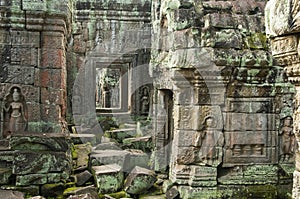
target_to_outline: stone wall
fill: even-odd
[[[121,114],[134,115],[141,115],[142,110],[140,100],[142,96],[143,89],[147,90],[149,99],[152,88],[152,81],[149,75],[148,66],[150,55],[151,30],[150,21],[151,2],[147,0],[143,1],[130,2],[115,1],[73,1],[74,10],[72,36],[73,40],[70,46],[68,70],[68,82],[69,88],[68,93],[69,99],[73,99],[69,105],[70,122],[76,125],[82,125],[91,126],[81,119],[87,115],[104,115],[108,116]],[[111,83],[96,81],[96,80],[106,68],[110,68],[111,70],[120,71],[120,83],[112,79]],[[74,101],[74,97],[82,99]],[[106,97],[101,97],[106,93]],[[96,90],[96,99],[94,96]],[[117,82],[117,85],[113,83]]]
[[[272,0],[267,3],[266,9],[266,26],[267,34],[269,38],[271,45],[271,50],[273,55],[277,61],[279,65],[285,68],[288,78],[291,83],[295,85],[294,105],[293,116],[294,121],[293,124],[294,129],[293,133],[294,133],[297,141],[296,160],[296,170],[294,171],[293,190],[293,198],[300,198],[299,185],[300,187],[299,178],[299,170],[300,172],[299,163],[299,65],[300,61],[299,56],[299,34],[300,30],[299,23],[300,19],[299,15],[300,11],[299,2],[298,0],[288,1],[280,1]]]
[[[71,161],[70,142],[66,137],[68,133],[65,120],[66,112],[66,90],[67,86],[66,77],[67,73],[66,60],[66,44],[70,35],[71,21],[71,5],[69,1],[20,1],[15,0],[11,1],[1,1],[0,9],[1,15],[0,23],[1,51],[0,68],[1,74],[0,115],[1,127],[0,131],[1,143],[0,159],[1,171],[1,184],[4,189],[20,190],[32,194],[39,194],[41,185],[62,182],[69,178],[71,170]]]
[[[266,1],[170,1],[156,0],[118,1],[84,0],[63,1],[45,0],[41,1],[0,1],[0,66],[0,123],[0,183],[4,189],[16,189],[35,195],[40,194],[45,186],[55,183],[63,187],[71,172],[71,150],[68,125],[75,125],[78,132],[96,135],[99,144],[104,130],[126,123],[134,123],[138,120],[151,121],[153,127],[146,130],[151,131],[154,148],[152,155],[152,167],[163,181],[164,191],[177,190],[182,198],[233,198],[246,197],[258,198],[262,195],[267,198],[286,197],[286,192],[290,192],[296,147],[292,124],[294,87],[288,81],[287,75],[293,80],[293,67],[288,68],[287,73],[282,67],[288,60],[276,63],[271,55],[265,29],[264,12]],[[99,126],[102,117],[113,119],[117,124],[110,125],[106,120]],[[268,27],[269,34],[276,36],[279,30]],[[286,41],[295,40],[299,37],[290,36]],[[279,33],[288,33],[281,26]],[[290,43],[294,55],[296,46]],[[266,24],[275,24],[272,20]]]
[[[157,1],[153,0],[152,21],[154,35],[152,39],[151,67],[154,80],[154,134],[155,144],[154,167],[156,171],[169,174],[169,179],[179,190],[184,198],[204,198],[208,195],[221,194],[217,189],[256,185],[276,185],[290,183],[294,160],[295,140],[292,130],[292,102],[294,87],[288,82],[284,70],[274,62],[265,33],[264,20],[264,13],[265,1],[192,1],[188,2],[178,1]],[[286,174],[282,177],[281,171]],[[203,195],[203,190],[208,191]],[[192,194],[184,194],[192,191]]]

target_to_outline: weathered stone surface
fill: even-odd
[[[109,142],[105,143],[102,143],[95,146],[94,150],[98,151],[103,150],[121,150],[121,147],[117,144],[114,142]]]
[[[128,138],[123,140],[123,147],[129,148],[132,149],[136,149],[141,150],[145,152],[151,152],[152,148],[152,141],[151,136],[145,136],[141,137],[133,138]]]
[[[96,139],[96,135],[94,134],[86,134],[80,133],[82,134],[70,134],[70,135],[72,142],[72,143],[77,144],[81,144],[89,142],[89,143],[94,144],[97,142]]]
[[[40,193],[40,189],[39,185],[20,186],[10,185],[2,185],[1,190],[5,190],[9,191],[20,192],[27,195],[34,196],[38,196]]]
[[[136,129],[132,128],[128,128],[130,129],[119,129],[108,131],[105,132],[105,136],[111,138],[115,139],[116,140],[120,143],[122,143],[123,140],[127,138],[131,138],[135,136],[136,134]]]
[[[35,196],[28,199],[47,199],[41,196]]]
[[[59,152],[68,151],[70,147],[70,144],[68,140],[66,140],[65,136],[61,135],[62,136],[51,134],[46,135],[48,136],[42,135],[35,135],[29,136],[31,135],[25,136],[12,136],[9,143],[12,150],[19,150],[46,151],[57,151]]]
[[[40,185],[47,184],[48,183],[47,174],[29,174],[27,175],[17,176],[16,181],[16,185],[19,186],[23,186],[36,185]]]
[[[59,196],[63,194],[64,186],[64,184],[62,183],[58,183],[56,184],[45,184],[41,186],[41,195],[49,197],[55,197]]]
[[[267,165],[258,165],[256,166],[239,167],[237,165],[235,168],[225,169],[221,175],[218,180],[221,184],[227,184],[225,185],[236,184],[234,185],[243,184],[252,184],[256,185],[263,184],[276,184],[278,181],[278,168],[277,166]]]
[[[135,149],[127,149],[126,152],[129,152],[128,157],[128,159],[126,161],[124,171],[128,172],[128,173],[133,170],[135,166],[137,166],[145,168],[149,168],[150,158],[149,159],[149,154],[143,152],[143,151]]]
[[[35,152],[37,151],[19,151],[15,154],[15,158],[13,162],[13,174],[21,175],[32,174],[45,174],[53,172],[59,172],[57,173],[64,171],[68,174],[71,170],[70,158],[67,154],[63,152],[41,151]]]
[[[74,187],[65,190],[63,194],[64,196],[75,197],[75,198],[81,195],[86,195],[88,194],[91,199],[99,199],[99,197],[97,191],[97,190],[94,185],[90,185],[92,186],[82,187],[72,188]]]
[[[93,195],[92,197],[91,194],[87,193],[87,194],[73,195],[70,196],[66,199],[94,199]]]
[[[74,160],[75,158],[75,165],[72,165],[76,168],[74,169],[79,169],[87,168],[89,159],[89,156],[92,150],[92,147],[90,143],[88,143],[84,144],[74,145],[73,151],[72,154]]]
[[[192,166],[190,176],[189,185],[195,187],[213,187],[217,185],[217,168],[213,167],[197,166]]]
[[[167,191],[166,194],[166,198],[169,199],[179,199],[180,198],[180,194],[176,187],[173,187]]]
[[[124,188],[127,193],[134,194],[140,194],[146,191],[151,188],[156,180],[156,177],[154,171],[149,170],[138,166],[136,166],[130,173],[126,179],[125,184],[125,188]]]
[[[1,197],[4,199],[4,198],[11,199],[24,199],[24,194],[20,192],[16,191],[2,190],[0,190]]]
[[[115,164],[110,164],[108,165],[98,166],[94,166],[92,167],[92,171],[98,190],[99,194],[111,193],[119,191],[122,187],[124,178],[124,175],[122,169],[119,165]]]
[[[9,184],[10,182],[10,178],[12,174],[12,170],[8,168],[0,168],[0,184]]]
[[[296,1],[298,0],[290,2],[288,1],[282,1],[272,0],[267,3],[266,8],[266,31],[268,35],[277,36],[299,31],[299,16],[297,15],[300,11],[299,6],[295,6],[300,2]]]
[[[87,182],[93,175],[87,170],[78,174],[75,174],[76,184],[77,186],[81,186]]]
[[[123,169],[126,168],[126,163],[128,160],[128,158],[129,152],[128,152],[121,150],[103,150],[99,151],[93,151],[93,152],[90,156],[91,162],[93,166],[96,166],[110,164],[117,164],[123,168]]]

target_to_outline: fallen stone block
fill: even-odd
[[[58,183],[54,184],[45,184],[41,186],[41,195],[43,195],[49,197],[55,197],[59,196],[63,194],[64,186],[64,184],[62,183]]]
[[[125,191],[130,194],[138,195],[141,194],[146,191],[152,187],[156,180],[156,176],[154,171],[140,167],[136,166],[131,172],[126,179],[125,186]]]
[[[108,165],[98,166],[94,166],[92,167],[92,171],[98,190],[99,194],[113,193],[119,191],[122,187],[124,179],[124,174],[122,171],[122,167],[116,164],[110,164]]]
[[[38,185],[21,186],[15,186],[7,185],[3,185],[2,187],[1,185],[1,190],[15,191],[23,193],[27,195],[34,196],[38,196],[40,193],[40,186]],[[1,197],[1,193],[0,195]]]
[[[114,142],[105,142],[107,143],[102,143],[97,145],[94,149],[95,150],[122,150],[122,149],[119,145]]]
[[[180,194],[178,190],[176,189],[178,188],[173,187],[167,191],[166,194],[166,199],[180,199]]]
[[[126,165],[124,169],[124,171],[129,173],[135,166],[137,166],[145,168],[149,168],[149,163],[150,159],[147,153],[144,153],[143,151],[135,149],[128,149],[126,150],[129,154],[128,155],[128,160],[126,161]]]
[[[90,185],[92,186],[80,187],[75,188],[73,187],[69,188],[64,191],[63,195],[66,197],[70,198],[75,197],[72,199],[76,199],[74,198],[82,196],[88,194],[89,194],[90,199],[99,199],[99,198],[96,187],[94,185]]]
[[[136,129],[134,128],[125,128],[127,129],[123,128],[125,129],[118,129],[107,131],[106,131],[104,135],[109,138],[115,139],[117,142],[122,143],[124,139],[128,138],[132,138],[136,136]]]
[[[88,182],[88,181],[93,175],[87,170],[78,174],[75,174],[75,178],[76,184],[77,186],[81,186],[87,182]]]
[[[73,165],[75,170],[84,169],[86,169],[88,166],[89,156],[92,150],[92,147],[90,143],[88,143],[84,144],[74,145],[72,153],[72,156],[75,161],[75,165]]]
[[[123,143],[124,147],[133,149],[137,149],[141,150],[145,152],[151,152],[152,148],[152,141],[151,136],[142,136],[144,137],[131,138],[127,138],[123,140]]]
[[[109,164],[117,164],[122,167],[122,169],[126,167],[126,163],[128,160],[128,158],[129,152],[121,150],[99,150],[101,151],[96,150],[98,151],[93,151],[93,154],[90,155],[92,166],[97,166]]]

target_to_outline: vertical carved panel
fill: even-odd
[[[27,125],[28,116],[27,112],[27,108],[26,104],[25,99],[19,87],[12,87],[9,92],[4,99],[4,103],[2,107],[3,109],[3,137],[7,137],[13,134],[17,134],[25,132]]]

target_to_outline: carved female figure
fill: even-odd
[[[149,98],[149,92],[148,87],[144,87],[142,90],[141,103],[141,114],[145,115],[148,114],[150,101]]]
[[[284,119],[284,123],[282,128],[280,132],[280,134],[282,137],[282,141],[281,145],[282,151],[282,156],[281,154],[282,161],[287,161],[293,156],[295,144],[295,137],[293,132],[292,123],[292,119],[291,117],[287,117]]]
[[[26,130],[27,124],[27,120],[25,112],[25,104],[19,89],[15,86],[11,91],[6,97],[5,102],[6,102],[3,107],[6,117],[6,124],[7,124],[4,129],[5,130],[4,135],[4,136],[8,136],[11,134],[18,132],[23,132]]]

